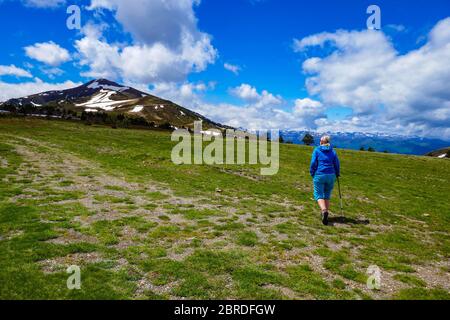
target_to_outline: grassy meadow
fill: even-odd
[[[342,216],[338,207],[337,185],[332,202],[331,226],[322,226],[318,208],[313,200],[309,164],[312,147],[280,144],[280,170],[276,176],[259,176],[259,166],[241,165],[176,165],[171,162],[172,143],[168,132],[118,129],[85,125],[81,123],[30,119],[0,118],[0,299],[355,299],[450,299],[450,160],[344,150],[338,149],[342,167],[341,181],[345,208]],[[67,290],[67,267],[71,265],[81,266],[81,290]],[[379,290],[368,290],[366,269],[375,264],[381,269],[381,286]]]

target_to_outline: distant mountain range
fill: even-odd
[[[44,92],[24,97],[12,99],[0,104],[0,110],[21,114],[65,118],[83,118],[95,122],[105,121],[127,123],[166,128],[192,128],[194,121],[202,120],[204,128],[217,128],[222,129],[227,127],[210,120],[199,114],[172,102],[146,93],[127,86],[121,85],[106,79],[96,79],[77,87],[65,90]]]
[[[363,133],[355,132],[350,133],[346,132],[336,132],[332,133],[328,133],[332,138],[333,145],[339,148],[351,149],[358,150],[363,147],[366,151],[370,147],[379,152],[384,152],[405,154],[418,155],[424,155],[434,150],[446,148],[446,147],[450,146],[450,142],[437,139],[412,136]],[[302,140],[307,131],[297,131],[287,130],[281,132],[281,135],[285,141],[297,144],[303,144]],[[308,132],[314,137],[315,145],[319,144],[320,138],[324,133]]]

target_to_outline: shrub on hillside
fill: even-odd
[[[314,144],[314,138],[310,133],[306,133],[302,140],[302,141],[304,144],[309,146]]]

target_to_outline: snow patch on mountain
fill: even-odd
[[[83,106],[91,108],[98,108],[102,109],[106,111],[110,111],[125,104],[129,102],[135,101],[135,99],[123,100],[117,101],[109,99],[111,96],[117,93],[117,91],[114,91],[102,89],[94,96],[88,101],[80,104],[76,104],[76,106]]]
[[[216,137],[221,135],[221,133],[219,132],[217,132],[209,130],[205,130],[199,131],[202,133],[200,134],[208,135]]]
[[[138,105],[134,107],[133,110],[132,110],[129,112],[135,113],[140,112],[142,111],[144,107],[142,105]]]

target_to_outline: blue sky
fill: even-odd
[[[410,135],[430,135],[450,138],[450,69],[450,3],[446,0],[406,1],[319,0],[315,1],[237,0],[222,1],[204,0],[163,1],[159,0],[140,1],[104,0],[80,1],[50,0],[0,0],[0,21],[3,38],[0,54],[0,100],[44,90],[67,87],[101,77],[132,85],[184,105],[218,121],[236,126],[327,131],[359,131],[392,133]],[[381,8],[381,31],[366,30],[367,6],[375,4]],[[70,30],[66,27],[67,7],[75,3],[81,7],[81,30]]]

